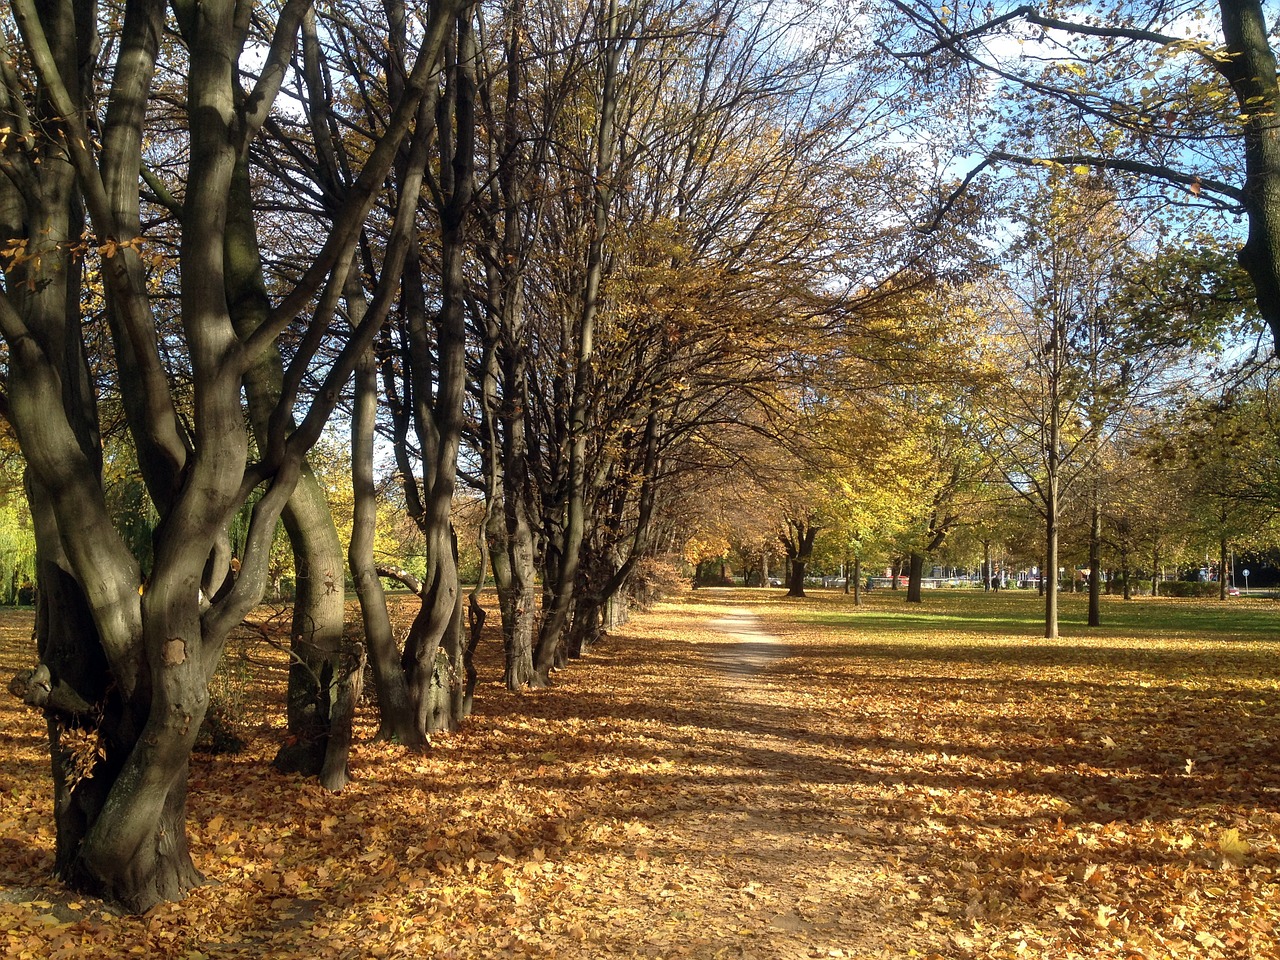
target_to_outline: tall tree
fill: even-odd
[[[1003,310],[998,315],[985,350],[991,368],[1006,370],[1006,383],[989,397],[978,418],[985,446],[993,462],[1016,491],[1039,511],[1044,525],[1044,560],[1038,565],[1045,598],[1045,636],[1058,636],[1058,602],[1060,518],[1065,495],[1090,469],[1097,457],[1099,435],[1109,425],[1099,418],[1096,368],[1099,354],[1098,331],[1107,318],[1102,313],[1126,236],[1108,212],[1106,191],[1084,190],[1065,176],[1053,177],[1028,205],[1026,224],[1017,244],[1016,273],[1005,288]]]
[[[181,209],[181,239],[170,270],[179,287],[176,318],[162,328],[161,302],[152,300],[139,179],[149,129],[148,98],[166,34],[165,4],[153,0],[127,4],[121,20],[87,0],[44,3],[20,0],[12,6],[21,44],[3,55],[3,119],[23,140],[3,157],[4,242],[24,254],[6,261],[0,327],[10,354],[4,390],[29,473],[42,579],[37,649],[48,683],[29,683],[26,695],[48,715],[55,785],[58,871],[71,885],[139,910],[179,895],[201,879],[188,854],[184,822],[188,757],[208,701],[207,685],[227,635],[261,597],[275,524],[295,485],[306,449],[314,442],[356,360],[377,331],[369,324],[323,365],[321,389],[309,398],[299,392],[341,288],[353,243],[431,78],[456,7],[446,1],[432,5],[406,91],[307,270],[276,299],[265,322],[244,337],[235,328],[227,295],[227,231],[234,173],[269,113],[283,78],[306,2],[286,1],[275,18],[250,20],[247,8],[230,0],[174,4],[173,28],[186,74],[186,190],[164,190]],[[103,493],[94,395],[89,385],[78,296],[84,214],[108,295],[105,321],[112,345],[110,369],[158,518],[151,568],[144,570],[114,527]],[[247,374],[282,332],[319,295],[295,348],[257,460],[252,460],[242,393]],[[239,571],[228,564],[227,524],[255,490],[258,495]],[[261,26],[265,59],[245,90],[237,65],[253,30]],[[99,37],[107,38],[109,86],[93,72]],[[90,743],[91,754],[77,758],[74,743]],[[169,357],[181,366],[182,377],[170,377]],[[174,390],[191,383],[190,397]]]

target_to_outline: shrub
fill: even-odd
[[[1182,598],[1211,598],[1219,596],[1220,591],[1219,584],[1215,582],[1169,581],[1159,583],[1159,596]]]
[[[632,599],[642,609],[686,588],[689,580],[677,564],[652,558],[638,560],[631,579],[630,591]]]

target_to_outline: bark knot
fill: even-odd
[[[186,644],[184,640],[180,638],[171,638],[165,642],[162,655],[164,664],[168,666],[175,666],[184,663],[186,659]]]

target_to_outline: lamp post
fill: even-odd
[[[1245,595],[1248,595],[1248,580],[1250,573],[1249,569],[1246,568],[1241,571],[1245,581]]]

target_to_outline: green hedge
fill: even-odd
[[[1220,593],[1220,584],[1215,582],[1167,581],[1159,584],[1159,595],[1167,597],[1196,598],[1217,598]]]

